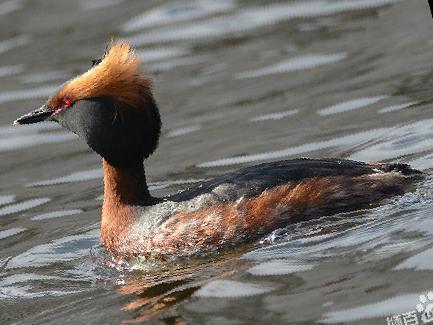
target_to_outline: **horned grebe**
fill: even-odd
[[[337,159],[296,159],[261,164],[217,177],[174,195],[163,198],[151,197],[147,187],[143,162],[157,147],[161,125],[160,115],[152,93],[151,80],[139,71],[140,60],[132,47],[127,42],[117,41],[110,44],[102,60],[97,60],[87,72],[68,81],[40,108],[17,119],[14,124],[29,124],[46,120],[55,121],[83,138],[92,149],[102,156],[104,179],[104,197],[100,237],[102,245],[117,257],[130,257],[138,255],[159,258],[186,256],[208,252],[253,240],[289,223],[366,207],[390,195],[403,193],[419,172],[403,164],[373,164]]]

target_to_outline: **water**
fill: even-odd
[[[308,324],[315,323],[386,324],[386,317],[416,310],[420,294],[428,298],[433,286],[433,190],[432,52],[433,48],[432,21],[426,0],[309,0],[303,1],[209,0],[172,2],[108,0],[54,1],[3,0],[0,4],[0,171],[0,324],[104,324],[108,323],[211,324]],[[98,244],[102,187],[100,158],[75,136],[50,123],[18,128],[10,124],[18,116],[40,106],[64,81],[89,67],[93,58],[99,57],[111,36],[130,39],[145,62],[143,68],[153,77],[164,124],[159,150],[146,164],[152,192],[160,196],[175,192],[214,175],[259,162],[303,156],[316,157],[330,156],[372,161],[408,162],[427,173],[414,192],[385,202],[380,206],[294,225],[276,231],[254,243],[209,256],[165,263],[142,261],[134,266],[115,262]]]

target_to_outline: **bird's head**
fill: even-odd
[[[91,148],[99,154],[113,166],[125,167],[138,161],[147,158],[157,147],[161,126],[160,115],[153,96],[151,80],[140,72],[140,60],[134,50],[128,43],[121,41],[113,41],[109,45],[105,54],[101,60],[94,61],[94,65],[86,72],[68,81],[40,108],[18,118],[13,124],[27,124],[45,121],[55,121],[83,138]]]

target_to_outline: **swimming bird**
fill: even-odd
[[[162,259],[208,253],[255,240],[279,228],[292,223],[347,211],[368,207],[387,197],[405,192],[420,173],[404,164],[367,163],[338,159],[298,159],[270,162],[248,167],[204,181],[196,186],[164,198],[153,197],[148,190],[143,161],[151,155],[157,147],[161,128],[160,114],[152,90],[152,81],[140,71],[140,59],[132,46],[124,41],[113,41],[108,46],[103,58],[95,61],[88,71],[68,81],[40,108],[17,119],[14,124],[29,124],[47,120],[57,122],[86,141],[89,147],[101,156],[104,176],[104,196],[100,229],[101,244],[116,257],[142,256]]]

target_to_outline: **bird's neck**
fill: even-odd
[[[153,200],[148,190],[145,174],[143,162],[140,161],[127,167],[115,167],[111,165],[103,158],[104,188],[104,200],[114,201],[120,204],[133,205],[147,205]]]
[[[122,237],[130,228],[134,223],[137,206],[154,205],[155,199],[151,197],[147,186],[143,163],[142,161],[138,162],[127,167],[116,167],[111,165],[103,158],[104,188],[104,199],[102,211],[101,232],[101,240],[103,245],[111,250],[118,246]]]

